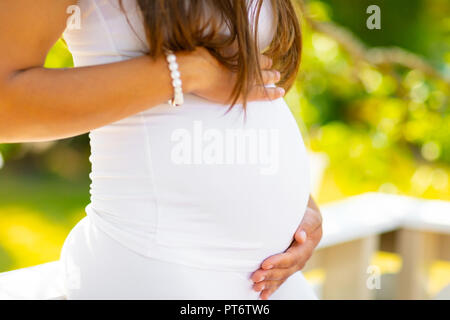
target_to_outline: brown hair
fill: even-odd
[[[143,14],[147,39],[150,47],[149,56],[156,58],[161,56],[165,50],[179,51],[183,50],[192,51],[198,46],[204,47],[225,66],[237,73],[237,81],[230,98],[232,102],[231,107],[235,104],[239,98],[243,96],[245,109],[248,93],[253,83],[257,80],[262,83],[259,60],[260,49],[257,42],[258,22],[263,1],[270,1],[273,9],[274,24],[276,28],[273,39],[269,47],[264,53],[273,60],[273,68],[279,70],[281,74],[281,80],[278,85],[284,87],[287,91],[293,84],[300,64],[301,50],[301,36],[300,27],[294,7],[290,0],[136,0]],[[252,18],[255,23],[253,34],[249,17],[250,7],[256,9]],[[209,8],[218,13],[205,19],[205,8]],[[225,55],[225,49],[235,45],[237,51],[230,55]],[[225,24],[229,29],[229,35],[218,33]]]

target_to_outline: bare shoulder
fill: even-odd
[[[16,0],[12,1],[8,0],[6,1],[0,1],[0,45],[2,49],[0,51],[0,72],[8,67],[13,68],[24,68],[38,65],[43,62],[48,51],[61,35],[65,28],[68,17],[67,8],[72,5],[76,4],[77,0]]]

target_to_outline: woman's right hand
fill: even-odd
[[[226,104],[231,103],[230,96],[237,79],[236,73],[229,70],[223,65],[204,48],[200,47],[193,52],[189,53],[197,58],[198,63],[196,65],[195,78],[191,80],[189,92],[211,101]],[[262,69],[263,83],[255,83],[249,93],[247,101],[273,100],[283,97],[285,93],[284,89],[280,87],[266,87],[264,86],[276,84],[280,79],[280,73],[276,70],[271,69],[272,65],[272,60],[268,57],[264,55],[260,55],[260,64]],[[242,104],[242,98],[237,102]]]

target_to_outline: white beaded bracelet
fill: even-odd
[[[167,51],[166,54],[166,59],[169,65],[169,69],[171,73],[172,83],[174,90],[174,97],[168,101],[169,105],[174,106],[180,106],[184,103],[184,99],[182,87],[182,82],[180,76],[179,68],[178,64],[176,60],[176,55],[171,51]]]

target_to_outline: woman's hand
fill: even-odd
[[[263,261],[261,268],[254,272],[251,277],[252,281],[254,282],[253,289],[261,293],[260,297],[264,300],[268,299],[284,282],[288,278],[296,272],[303,268],[312,255],[314,250],[322,238],[322,217],[319,209],[313,199],[310,197],[307,209],[301,222],[294,236],[294,239],[290,247],[283,253],[272,256]]]
[[[190,87],[189,91],[194,94],[211,101],[226,104],[230,103],[230,96],[236,82],[236,73],[231,71],[224,66],[203,47],[199,47],[192,53],[188,53],[199,58],[196,67],[195,79],[188,79]],[[263,83],[255,83],[253,87],[249,92],[248,101],[273,100],[283,97],[285,93],[284,89],[280,87],[274,87],[266,88],[265,85],[273,85],[280,81],[280,72],[271,69],[272,65],[272,60],[268,57],[264,55],[260,55],[260,64],[262,69]],[[184,68],[181,64],[179,68]],[[243,100],[238,100],[239,104]],[[181,73],[183,76],[183,69]]]

